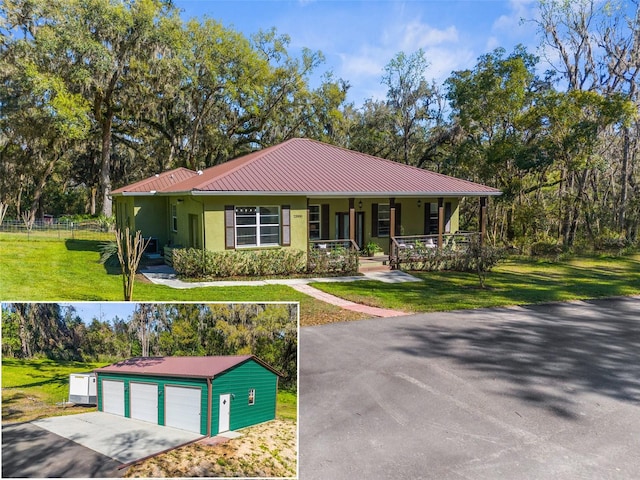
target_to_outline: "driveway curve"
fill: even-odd
[[[533,479],[546,478],[563,479],[636,478],[640,469],[640,297],[417,315],[301,328],[300,339],[300,477],[307,479],[334,478]]]

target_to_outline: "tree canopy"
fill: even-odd
[[[521,46],[481,54],[474,67],[454,72],[441,85],[428,78],[429,58],[423,50],[396,53],[379,74],[387,96],[357,105],[345,102],[350,82],[323,70],[323,53],[306,49],[292,55],[288,35],[267,28],[249,37],[208,17],[183,21],[172,2],[164,0],[6,0],[0,7],[0,204],[7,205],[6,216],[28,222],[44,214],[111,214],[110,189],[180,166],[202,169],[290,138],[303,136],[494,186],[505,193],[492,203],[490,223],[492,240],[518,246],[540,241],[558,242],[569,248],[576,243],[636,242],[640,222],[639,141],[640,7],[634,0],[635,12],[619,0],[593,1],[538,0],[539,49],[535,54]],[[477,229],[477,203],[463,201],[461,229]],[[542,56],[553,66],[542,73]]]

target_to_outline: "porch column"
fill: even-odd
[[[438,201],[438,246],[440,249],[443,245],[444,221],[444,198],[439,196]]]
[[[393,238],[395,237],[396,225],[396,211],[395,198],[390,198],[389,201],[390,218],[389,243],[389,254],[392,256],[394,247]]]
[[[355,225],[356,221],[355,216],[355,198],[349,198],[349,239],[355,243]],[[357,246],[360,247],[362,246]]]
[[[486,234],[487,214],[487,203],[488,197],[480,197],[479,225],[480,235],[480,244],[483,244],[485,239]]]

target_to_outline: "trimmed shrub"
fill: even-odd
[[[242,276],[263,276],[286,275],[301,273],[305,271],[304,252],[296,250],[281,249],[267,250],[232,250],[215,252],[190,248],[188,249],[173,249],[172,254],[173,267],[180,276],[190,278],[220,278]]]

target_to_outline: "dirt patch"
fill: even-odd
[[[197,442],[147,460],[128,469],[125,477],[289,477],[295,477],[297,473],[297,427],[295,421],[285,420],[276,420],[241,430],[243,436],[218,445],[207,445]]]

